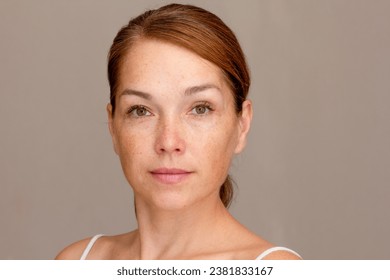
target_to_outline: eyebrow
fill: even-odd
[[[185,88],[184,94],[185,96],[189,96],[211,89],[216,89],[219,91],[221,91],[219,87],[213,84],[202,84],[204,85],[193,86],[186,89]],[[121,97],[125,95],[133,95],[149,100],[153,99],[152,95],[148,93],[136,90],[130,89],[124,89],[120,95],[120,97]]]
[[[218,89],[216,90],[221,91],[219,87],[213,84],[204,84],[202,85],[190,87],[185,90],[184,95],[187,96],[195,94],[209,89]]]
[[[148,100],[152,99],[152,95],[151,95],[148,93],[147,93],[140,91],[130,89],[126,89],[120,94],[120,98],[121,97],[125,95],[135,95]]]

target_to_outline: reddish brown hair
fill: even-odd
[[[201,8],[189,5],[171,4],[155,10],[150,10],[131,20],[128,25],[121,28],[114,40],[108,55],[108,76],[110,88],[110,100],[112,107],[112,115],[115,111],[115,99],[120,77],[120,70],[125,56],[131,48],[132,44],[137,40],[142,38],[147,39],[155,39],[171,43],[185,48],[195,53],[201,57],[213,63],[220,68],[226,79],[234,96],[236,113],[240,114],[242,110],[242,104],[247,96],[250,84],[250,78],[248,69],[243,52],[235,35],[223,22],[219,17]],[[230,205],[233,195],[233,184],[231,179],[228,175],[220,190],[220,197],[226,208]]]

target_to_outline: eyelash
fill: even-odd
[[[146,117],[152,115],[152,114],[148,108],[142,105],[133,105],[126,111],[126,115],[130,116],[131,117],[139,118]],[[208,110],[208,111],[205,112],[200,114],[196,113],[197,112],[191,113],[197,117],[201,117],[205,115],[210,114],[210,112],[213,112],[214,110],[210,103],[206,101],[205,102],[201,102],[201,103],[194,106],[190,111],[191,112],[192,112],[198,108],[204,108]],[[141,109],[146,111],[146,115],[137,115],[135,111],[139,109]]]
[[[194,106],[191,110],[191,112],[197,109],[198,108],[205,108],[209,111],[204,112],[206,113],[200,114],[194,113],[195,116],[201,117],[210,113],[211,112],[215,111],[214,110],[210,103],[205,101],[206,102],[201,102],[201,103]]]
[[[152,115],[150,111],[151,110],[148,110],[145,106],[141,105],[134,105],[132,106],[127,110],[126,115],[130,115],[129,116],[138,118],[147,117],[147,116]],[[140,109],[144,110],[149,114],[147,115],[142,115],[140,116],[135,114],[136,110],[137,110]]]

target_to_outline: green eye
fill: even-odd
[[[194,108],[194,109],[197,115],[198,114],[205,114],[208,110],[209,109],[204,106],[198,106]]]
[[[211,107],[209,106],[211,105],[205,104],[201,104],[196,106],[191,110],[192,114],[197,115],[204,115],[210,113],[210,111],[212,111]]]
[[[137,108],[135,111],[135,114],[138,116],[145,116],[147,114],[147,110],[145,108],[139,107],[141,108]]]
[[[144,106],[136,105],[134,106],[133,106],[128,110],[128,114],[134,117],[139,117],[150,116],[151,114]]]

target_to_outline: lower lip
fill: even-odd
[[[154,178],[161,183],[166,184],[176,184],[181,182],[185,180],[189,177],[191,173],[189,172],[187,173],[180,173],[176,174],[166,173],[151,173]]]

